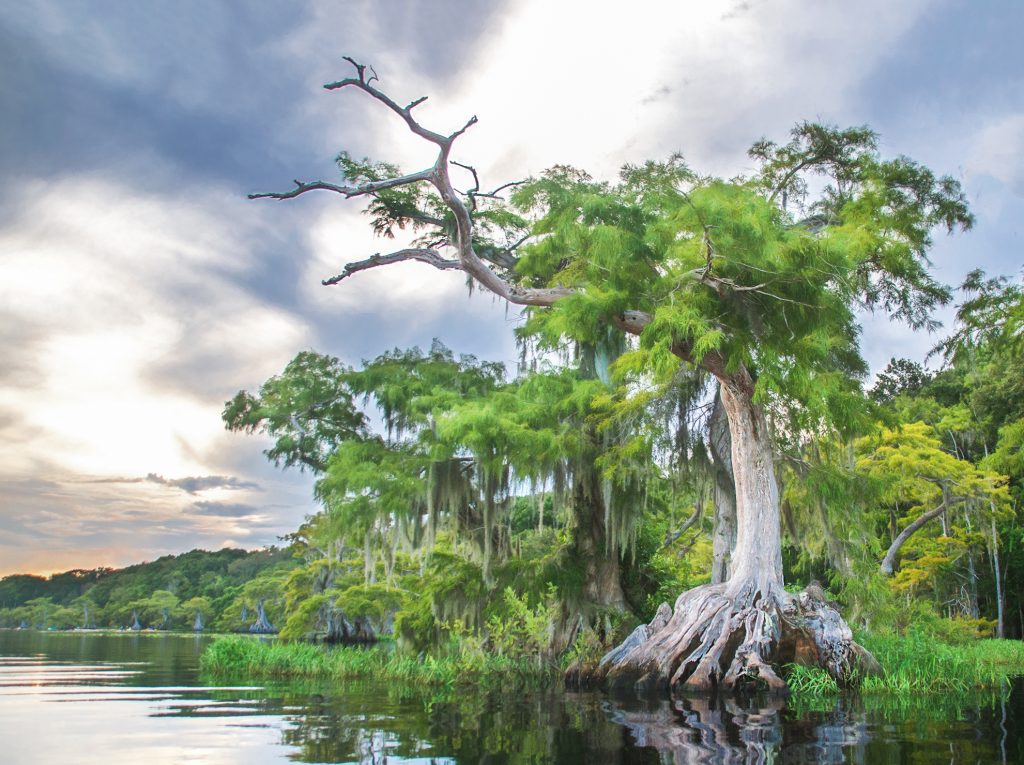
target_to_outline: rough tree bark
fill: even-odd
[[[729,424],[720,393],[716,393],[715,401],[709,421],[709,445],[713,460],[715,521],[713,536],[713,556],[711,578],[711,584],[723,583],[729,577],[732,553],[736,540],[736,509],[735,486],[733,475]]]
[[[652,624],[639,627],[623,645],[609,653],[589,678],[620,687],[676,693],[762,685],[775,692],[784,693],[787,687],[772,665],[792,661],[819,664],[844,684],[858,668],[870,671],[876,665],[868,653],[854,643],[850,629],[835,609],[811,591],[792,596],[783,589],[779,492],[775,476],[773,450],[765,413],[753,399],[754,382],[746,368],[728,369],[723,358],[713,350],[695,359],[688,344],[676,341],[672,350],[682,361],[698,365],[718,379],[730,432],[736,501],[736,540],[730,575],[724,582],[698,587],[679,596],[673,612],[664,604]],[[405,176],[353,186],[297,181],[293,191],[254,195],[250,198],[289,199],[311,191],[327,190],[348,198],[371,195],[385,189],[424,182],[432,184],[455,218],[456,232],[449,245],[456,250],[457,260],[444,259],[435,249],[409,249],[348,264],[339,275],[323,282],[334,285],[358,271],[412,259],[443,270],[458,269],[495,294],[513,304],[547,308],[574,292],[564,287],[530,288],[505,280],[478,255],[473,246],[472,192],[467,204],[453,186],[448,172],[453,142],[477,121],[474,117],[452,134],[442,135],[422,127],[412,113],[423,97],[403,107],[373,85],[377,78],[372,71],[350,59],[357,75],[325,86],[329,90],[355,88],[368,94],[400,117],[413,133],[438,147],[437,159],[431,167]],[[652,321],[649,313],[628,309],[608,320],[627,334],[639,335]],[[727,287],[701,268],[691,274],[710,289],[722,290]]]
[[[574,546],[577,557],[583,562],[585,579],[582,595],[586,603],[601,608],[626,610],[627,606],[622,586],[617,551],[608,549],[608,536],[604,521],[604,513],[599,501],[586,501],[576,510],[577,524]]]
[[[736,502],[736,542],[732,558],[732,571],[725,581],[698,587],[679,596],[670,617],[665,606],[651,624],[640,628],[627,642],[604,657],[593,676],[613,688],[648,693],[706,693],[716,689],[735,691],[754,685],[775,693],[786,693],[786,686],[773,665],[794,661],[822,666],[841,683],[849,682],[856,671],[874,669],[874,659],[854,642],[849,628],[835,609],[813,591],[792,595],[783,589],[779,490],[775,474],[773,448],[764,411],[753,400],[753,382],[744,371],[729,375],[718,369],[722,402],[729,422]]]

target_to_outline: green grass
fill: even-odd
[[[872,653],[882,666],[882,675],[865,677],[859,688],[862,694],[903,694],[965,692],[999,687],[1013,676],[1024,675],[1024,641],[981,639],[961,644],[944,643],[927,634],[911,634],[904,637],[861,635],[858,641]],[[818,668],[793,666],[788,668],[787,681],[794,695],[808,697],[833,695],[841,692],[836,683],[825,671]]]
[[[508,684],[543,686],[551,685],[560,675],[556,667],[525,660],[516,660],[496,655],[474,654],[445,657],[404,655],[381,647],[330,647],[300,643],[265,642],[245,637],[224,637],[216,640],[207,647],[200,659],[201,670],[215,675],[270,679],[275,678],[351,678],[368,677],[436,687],[453,687],[460,684],[471,684],[481,686]]]
[[[406,655],[387,648],[331,647],[301,643],[268,642],[242,636],[216,638],[201,655],[202,670],[220,676],[268,679],[329,679],[370,678],[431,687],[452,688],[461,685],[487,687],[508,684],[537,687],[556,684],[562,673],[553,665],[477,652],[453,652],[452,656]],[[1004,640],[978,640],[960,644],[947,644],[925,634],[913,634],[903,637],[859,636],[860,642],[877,657],[883,669],[881,675],[865,678],[859,688],[863,695],[908,695],[931,693],[957,693],[998,688],[1011,677],[1024,674],[1024,642]],[[841,693],[836,683],[823,669],[789,666],[785,677],[796,699],[827,698]]]

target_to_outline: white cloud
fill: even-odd
[[[974,142],[966,170],[969,175],[988,175],[1000,181],[1018,195],[1024,195],[1024,113],[1015,113],[1007,116],[981,130]]]
[[[850,119],[850,93],[918,18],[925,2],[890,3],[879,0],[856,6],[788,1],[741,4],[731,13],[719,3],[645,2],[642,13],[628,11],[620,3],[592,2],[551,3],[538,1],[512,4],[504,16],[495,20],[455,88],[421,107],[423,119],[440,130],[455,127],[475,112],[482,120],[460,142],[458,154],[476,160],[496,178],[515,177],[557,163],[577,164],[607,178],[626,160],[637,161],[682,150],[699,169],[729,174],[742,169],[747,145],[764,134],[779,137],[799,119]],[[385,84],[413,93],[405,71],[389,76]]]
[[[222,401],[242,384],[256,383],[278,370],[311,335],[307,322],[242,289],[236,280],[253,256],[253,240],[262,231],[247,205],[216,191],[169,195],[145,194],[112,181],[95,178],[69,178],[50,185],[26,182],[28,201],[0,234],[0,296],[7,309],[7,333],[25,338],[8,351],[17,367],[31,369],[32,385],[0,381],[0,409],[18,415],[13,427],[33,433],[29,442],[0,441],[0,465],[7,476],[51,463],[73,472],[103,475],[188,475],[220,472],[213,456],[225,438],[219,414]],[[221,373],[207,380],[202,368]]]

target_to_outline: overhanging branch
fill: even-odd
[[[329,183],[323,181],[305,182],[294,180],[295,188],[287,192],[273,192],[249,194],[248,199],[255,199],[268,198],[281,200],[294,198],[310,191],[322,190],[337,193],[349,198],[371,194],[388,189],[431,180],[434,168],[429,168],[418,172],[394,178],[360,184],[356,186],[348,186]]]
[[[436,250],[425,248],[409,248],[386,254],[377,253],[363,260],[352,262],[346,265],[341,273],[328,279],[322,280],[322,285],[327,286],[335,285],[355,273],[377,267],[405,261],[416,261],[425,263],[441,270],[461,270],[460,261],[444,259]]]

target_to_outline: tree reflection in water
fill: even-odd
[[[608,701],[607,710],[610,720],[628,729],[636,746],[653,748],[662,755],[662,762],[684,765],[711,763],[768,763],[777,761],[784,747],[786,762],[841,763],[850,761],[852,750],[862,749],[869,739],[863,716],[846,715],[839,707],[824,720],[783,720],[784,701],[776,699],[741,702],[733,699],[695,698],[685,700],[634,702]]]
[[[369,682],[337,684],[317,692],[292,685],[283,687],[283,696],[270,704],[288,712],[282,743],[298,748],[291,758],[314,762],[395,763],[410,760],[426,763],[600,763],[630,765],[645,763],[863,763],[912,761],[916,763],[1024,762],[1024,743],[1017,720],[1024,717],[1020,695],[1007,688],[990,695],[891,697],[825,699],[808,705],[777,700],[753,702],[719,699],[636,701],[613,700],[602,694],[513,690],[489,693],[467,688],[431,696],[423,690]]]

